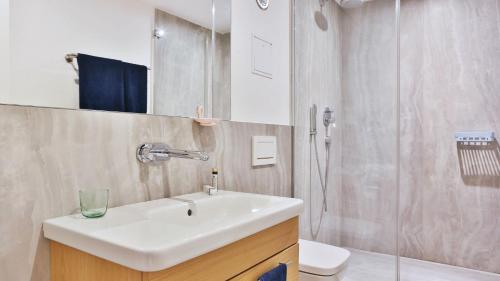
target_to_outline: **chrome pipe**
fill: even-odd
[[[207,153],[198,151],[179,150],[177,149],[171,149],[167,152],[170,157],[187,159],[191,159],[205,161],[209,160],[209,157]]]
[[[193,151],[174,149],[170,148],[168,145],[161,143],[148,143],[140,145],[137,149],[136,154],[137,159],[141,162],[146,163],[155,164],[164,161],[168,161],[171,157],[176,158],[191,159],[205,161],[209,161],[209,157],[206,152],[198,151]]]

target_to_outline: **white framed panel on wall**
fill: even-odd
[[[269,41],[265,40],[254,34],[252,36],[252,73],[266,77],[272,79],[273,77],[273,44]]]
[[[253,1],[232,1],[231,11],[232,15],[231,28],[231,121],[239,121],[285,125],[290,125],[291,107],[291,90],[290,79],[291,63],[290,59],[291,19],[290,13],[291,7],[290,1],[271,1],[268,8],[263,10]]]

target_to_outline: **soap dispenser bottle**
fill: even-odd
[[[217,193],[218,191],[218,172],[217,168],[213,168],[212,171],[212,180],[211,185],[204,185],[204,191],[208,193],[208,195],[213,195]]]
[[[218,190],[218,170],[217,168],[213,168],[212,171],[212,187],[216,193]]]

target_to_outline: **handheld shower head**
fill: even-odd
[[[317,133],[316,120],[317,112],[317,108],[316,104],[313,104],[310,109],[310,135],[316,135]]]
[[[334,110],[329,107],[326,107],[323,114],[323,123],[325,127],[326,132],[325,135],[325,140],[328,145],[330,142],[331,131],[331,127],[335,127],[336,125],[335,121],[336,122]]]

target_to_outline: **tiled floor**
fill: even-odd
[[[471,270],[463,268],[406,258],[401,258],[401,281],[500,281],[500,275],[489,273]],[[396,265],[394,256],[349,249],[352,254],[346,274],[345,281],[391,281],[395,280]]]

